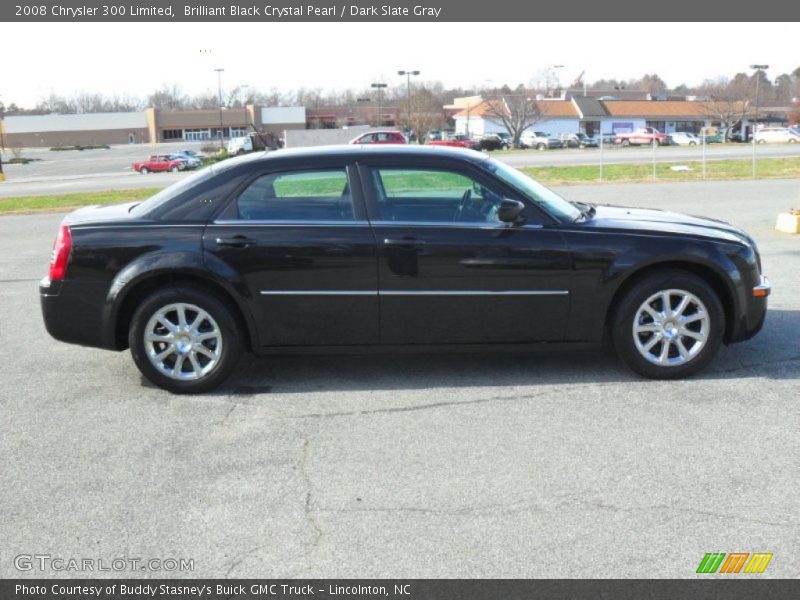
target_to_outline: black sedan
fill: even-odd
[[[68,215],[59,229],[48,276],[39,286],[47,331],[58,340],[119,351],[129,346],[139,370],[155,384],[175,392],[210,391],[228,377],[243,350],[259,353],[391,349],[596,348],[608,334],[622,359],[636,372],[651,378],[678,378],[694,373],[710,362],[721,344],[742,341],[756,334],[764,322],[770,285],[762,273],[756,243],[746,233],[719,221],[655,210],[639,210],[568,202],[518,171],[479,152],[446,148],[352,146],[252,154],[208,167],[140,203],[85,208]]]
[[[500,134],[492,133],[482,135],[478,140],[479,142],[479,149],[488,151],[503,150],[509,149],[510,145]]]

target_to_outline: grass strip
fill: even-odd
[[[160,188],[141,188],[143,189],[118,190],[84,193],[16,197],[10,198],[0,198],[0,214],[7,213],[39,211],[60,211],[84,206],[120,203],[144,199],[158,192]]]

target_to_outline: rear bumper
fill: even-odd
[[[108,284],[101,282],[83,282],[79,285],[69,281],[61,281],[51,282],[48,278],[44,278],[39,285],[41,309],[45,326],[49,334],[57,340],[69,343],[116,350],[112,334],[110,336],[103,325],[104,305]]]

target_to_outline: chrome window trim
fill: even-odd
[[[454,228],[504,230],[509,229],[542,229],[544,225],[538,224],[516,225],[502,222],[495,223],[479,222],[455,222],[451,221],[437,222],[394,221],[371,221],[373,226],[390,227],[388,226],[411,227],[439,227]]]
[[[259,294],[267,296],[297,296],[301,295],[310,296],[441,296],[564,296],[569,295],[569,290],[503,290],[499,291],[479,290],[412,290],[408,291],[400,290],[262,290]]]
[[[304,226],[347,227],[358,226],[360,227],[369,226],[369,222],[365,220],[340,221],[322,220],[310,220],[306,221],[290,220],[256,220],[234,219],[214,220],[210,225],[233,226],[240,226],[263,225],[281,227]]]
[[[542,224],[527,224],[515,226],[507,223],[489,224],[482,222],[424,222],[402,221],[369,221],[365,220],[343,221],[312,220],[306,221],[286,220],[254,220],[232,219],[213,220],[209,225],[232,226],[246,226],[257,225],[290,227],[295,226],[323,226],[328,227],[373,226],[388,227],[392,226],[401,227],[439,227],[473,229],[489,229],[493,230],[522,229],[534,230],[544,228]]]

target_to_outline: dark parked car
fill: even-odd
[[[202,392],[218,386],[231,372],[244,349],[260,354],[328,350],[364,351],[373,348],[582,348],[599,346],[607,332],[625,363],[647,378],[678,378],[697,372],[712,359],[721,344],[746,340],[762,328],[770,289],[752,237],[720,221],[662,211],[601,206],[569,202],[508,165],[473,151],[443,148],[353,145],[253,154],[209,166],[140,203],[82,208],[68,215],[60,226],[48,275],[39,285],[44,319],[49,334],[62,341],[116,350],[129,347],[140,371],[155,384],[175,392]]]
[[[480,150],[492,151],[497,150],[507,150],[511,145],[498,134],[494,133],[489,133],[481,136],[478,140]]]

